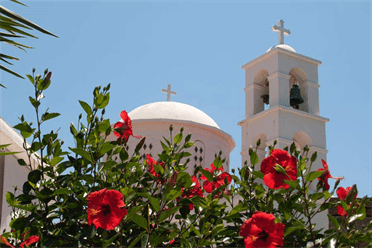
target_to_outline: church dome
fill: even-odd
[[[296,52],[292,47],[284,44],[280,44],[276,45],[268,49],[266,52],[270,52],[272,50],[276,48],[279,48],[293,52]]]
[[[192,106],[182,103],[176,102],[167,101],[163,102],[157,102],[144,105],[137,108],[133,110],[128,114],[132,121],[139,120],[163,120],[171,120],[191,122],[209,126],[220,129],[214,120],[202,111]]]

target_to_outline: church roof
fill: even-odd
[[[291,46],[284,44],[279,44],[277,45],[276,45],[272,47],[271,47],[265,52],[268,52],[276,48],[279,48],[287,50],[292,52],[296,52],[295,49],[294,50]]]
[[[168,101],[163,102],[157,102],[144,105],[137,108],[132,111],[127,115],[133,120],[161,120],[163,119],[192,122],[209,126],[220,129],[216,122],[214,120],[201,110],[187,104],[176,102]]]

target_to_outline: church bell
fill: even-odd
[[[296,84],[291,88],[290,93],[290,106],[291,106],[296,109],[299,109],[299,104],[302,104],[304,101],[302,97],[301,96],[299,87]]]

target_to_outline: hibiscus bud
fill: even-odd
[[[249,155],[250,157],[253,153],[253,149],[251,148],[249,148]]]
[[[48,73],[44,79],[44,84],[46,85],[49,81],[51,77],[52,73],[51,71],[49,72]]]
[[[170,132],[174,131],[173,130],[173,125],[171,124],[169,128]]]
[[[256,144],[257,147],[259,147],[261,143],[261,139],[259,139]]]
[[[275,170],[283,174],[286,174],[286,171],[281,165],[277,164],[276,163]]]
[[[171,187],[171,188],[175,186],[177,179],[178,172],[176,170],[171,177],[169,183],[169,187]]]

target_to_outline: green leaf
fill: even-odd
[[[0,65],[0,69],[11,74],[20,78],[24,79],[24,77],[23,77],[17,73],[13,71],[2,65]]]
[[[203,175],[209,180],[207,181],[213,182],[213,174],[208,171],[204,169],[201,169],[200,171],[202,174]]]
[[[17,160],[19,165],[24,166],[26,166],[27,165],[25,161],[23,159],[19,159]]]
[[[159,199],[152,197],[148,194],[146,193],[137,193],[137,195],[148,199],[151,205],[154,209],[156,212],[160,211],[160,204]]]
[[[213,163],[216,169],[217,169],[221,168],[222,164],[222,160],[221,160],[220,156],[217,156],[214,161]]]
[[[28,177],[28,181],[34,184],[36,184],[41,178],[42,173],[41,172],[40,170],[33,170],[29,172]]]
[[[12,155],[14,154],[23,153],[21,152],[0,152],[0,156]]]
[[[28,74],[26,75],[29,80],[33,85],[34,83],[34,78],[30,75]]]
[[[142,237],[143,235],[147,234],[147,231],[144,231],[136,237],[128,247],[129,248],[133,248],[135,244],[136,245]]]
[[[86,151],[80,148],[71,148],[69,147],[70,150],[84,158],[91,162],[93,162],[93,159],[90,154]]]
[[[149,236],[150,235],[146,234],[142,236],[141,239],[141,248],[146,248],[147,246],[148,241],[149,237]]]
[[[82,107],[86,113],[87,113],[88,117],[92,115],[93,112],[92,112],[91,108],[86,102],[82,101],[79,100],[79,102]]]
[[[327,215],[329,219],[333,224],[338,231],[340,228],[339,224],[336,218],[335,219],[332,215],[328,214]]]
[[[117,146],[113,145],[109,142],[105,142],[102,146],[100,150],[99,151],[99,152],[101,155],[102,156],[116,147]]]
[[[175,199],[181,195],[182,193],[181,189],[173,189],[165,195],[167,196],[166,197],[168,201],[171,201]]]
[[[257,152],[253,152],[250,156],[250,161],[252,165],[256,165],[259,161],[258,157],[256,153]]]
[[[182,132],[178,133],[174,138],[174,143],[175,145],[181,142],[183,137],[183,136]]]
[[[135,153],[138,153],[139,151],[143,146],[146,139],[146,137],[143,137],[139,143],[137,144],[135,149]]]
[[[253,171],[252,174],[255,175],[256,179],[257,178],[263,179],[264,175],[265,174],[260,171]]]
[[[64,194],[66,195],[74,193],[73,192],[73,191],[66,188],[60,188],[62,189],[58,189],[54,191],[53,195],[57,195]]]
[[[237,205],[233,208],[232,208],[230,212],[227,216],[231,216],[237,213],[239,213],[248,209],[249,209],[249,208],[248,204],[247,206],[244,206],[244,205],[240,203]]]
[[[7,147],[11,145],[12,144],[2,144],[4,145],[0,145],[0,149],[6,148]]]
[[[6,202],[11,206],[13,206],[19,203],[15,198],[14,194],[13,194],[10,192],[6,192]]]
[[[322,171],[314,171],[307,174],[305,178],[307,182],[311,182],[317,178],[318,178],[326,171],[324,170]]]
[[[101,109],[106,107],[108,105],[110,97],[108,92],[106,95],[101,95],[103,94],[98,95],[94,100],[94,104],[97,109]]]
[[[311,162],[314,162],[316,160],[317,156],[317,152],[314,152],[311,157]]]
[[[63,157],[53,157],[53,158],[50,162],[50,166],[55,166],[56,165],[63,160]]]
[[[143,228],[147,230],[147,220],[141,215],[133,214],[135,215],[130,216],[129,218],[138,225]]]
[[[43,33],[56,37],[59,37],[44,29],[32,22],[13,12],[7,9],[2,6],[0,6],[0,13],[22,23]]]
[[[98,129],[100,133],[102,133],[106,132],[107,129],[110,128],[110,123],[109,119],[106,119],[104,120],[98,124]]]
[[[184,148],[189,148],[193,146],[194,144],[194,142],[190,141],[188,143],[187,141],[184,145]]]
[[[180,207],[174,207],[168,210],[162,212],[158,220],[158,223],[163,221],[168,218],[179,210],[182,207],[178,206]]]
[[[29,99],[30,102],[33,106],[35,108],[39,107],[40,103],[40,102],[35,100],[35,99],[30,96]]]
[[[292,226],[287,228],[286,228],[284,233],[284,237],[285,237],[294,231],[302,229],[306,229],[302,226]]]
[[[300,186],[298,182],[297,181],[287,180],[282,180],[286,183],[284,184],[288,184],[291,188],[296,189],[300,189]]]
[[[44,113],[46,114],[42,116],[42,121],[46,121],[54,118],[59,116],[61,114],[59,113]]]

